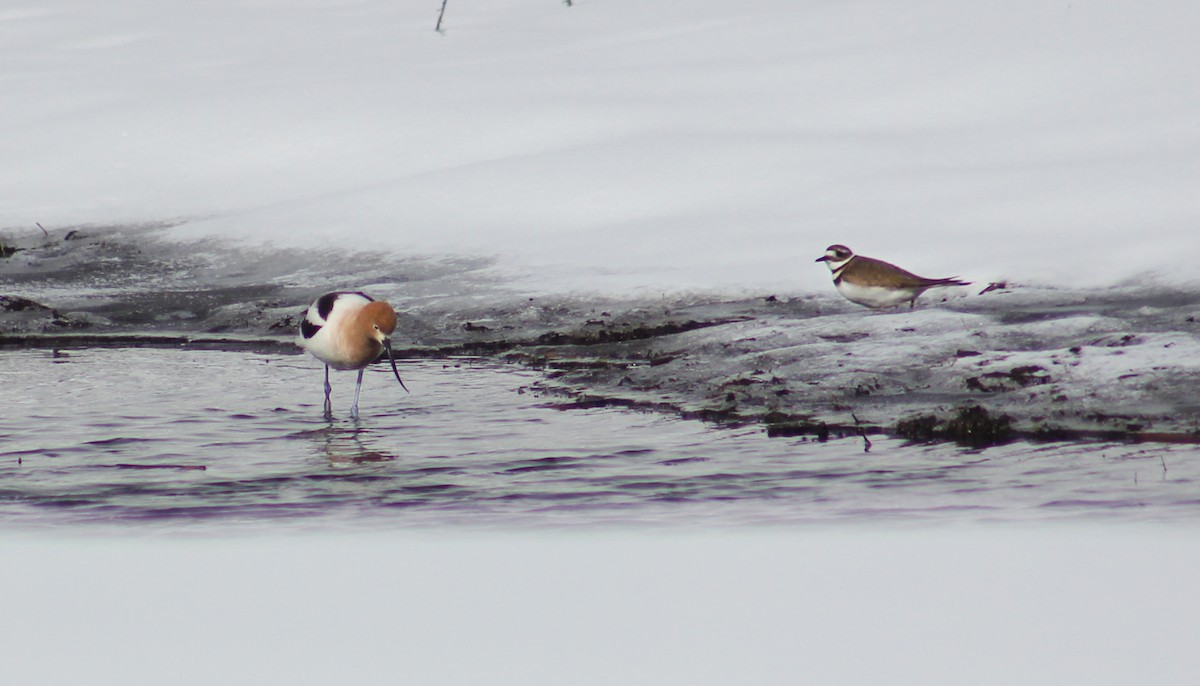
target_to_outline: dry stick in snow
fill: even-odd
[[[854,421],[859,434],[864,439],[864,452],[869,452],[872,446],[872,443],[868,437],[859,419],[853,412],[851,415]]]
[[[448,0],[442,0],[441,8],[439,14],[437,22],[435,26],[435,31],[441,33],[441,27],[446,7]]]

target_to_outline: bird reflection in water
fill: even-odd
[[[314,431],[304,432],[305,436],[312,438],[317,445],[319,451],[325,455],[332,466],[345,466],[384,462],[396,459],[394,455],[375,449],[370,445],[371,431],[358,427],[341,427],[332,425]]]

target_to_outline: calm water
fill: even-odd
[[[769,438],[757,427],[726,429],[656,414],[614,409],[554,409],[564,401],[527,391],[537,374],[506,366],[472,361],[406,362],[401,369],[413,394],[405,394],[380,364],[366,374],[359,422],[347,418],[354,374],[334,374],[335,421],[321,419],[321,367],[308,357],[157,349],[84,349],[55,353],[41,350],[0,352],[0,516],[5,526],[33,527],[68,523],[147,524],[170,528],[369,528],[451,524],[489,526],[622,523],[714,526],[842,521],[1022,521],[1072,518],[1147,521],[1200,519],[1200,451],[1190,446],[1091,444],[1018,444],[976,452],[949,445],[915,446],[876,436],[868,453],[861,438],[816,442],[801,438]]]

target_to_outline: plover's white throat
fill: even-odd
[[[887,262],[854,254],[849,248],[843,245],[831,245],[817,262],[825,262],[833,274],[833,281],[839,292],[851,302],[873,308],[881,308],[897,306],[906,302],[913,306],[917,297],[930,288],[953,286],[965,286],[970,284],[954,277],[935,279],[918,276]]]
[[[375,300],[360,292],[331,292],[321,296],[310,305],[300,325],[299,344],[315,357],[325,363],[325,397],[324,410],[326,418],[332,418],[331,387],[329,380],[329,369],[346,370],[358,370],[357,382],[350,414],[352,418],[358,418],[358,404],[365,367],[386,351],[394,373],[401,386],[408,390],[399,375],[390,345],[390,337],[397,324],[395,312],[388,303]]]

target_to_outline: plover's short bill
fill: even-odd
[[[825,262],[833,274],[833,281],[838,290],[844,297],[852,302],[872,308],[894,307],[907,302],[912,308],[917,297],[930,288],[953,286],[967,286],[969,282],[960,281],[955,277],[934,279],[918,276],[887,262],[854,254],[849,248],[843,245],[831,245],[816,262]]]
[[[325,363],[325,398],[324,409],[326,418],[332,418],[331,387],[329,380],[329,370],[359,370],[350,417],[357,419],[359,398],[365,368],[386,351],[394,373],[401,385],[407,391],[397,369],[390,345],[390,336],[396,327],[397,319],[393,309],[387,302],[377,301],[360,292],[331,292],[321,296],[310,305],[300,325],[299,344],[315,357]]]

